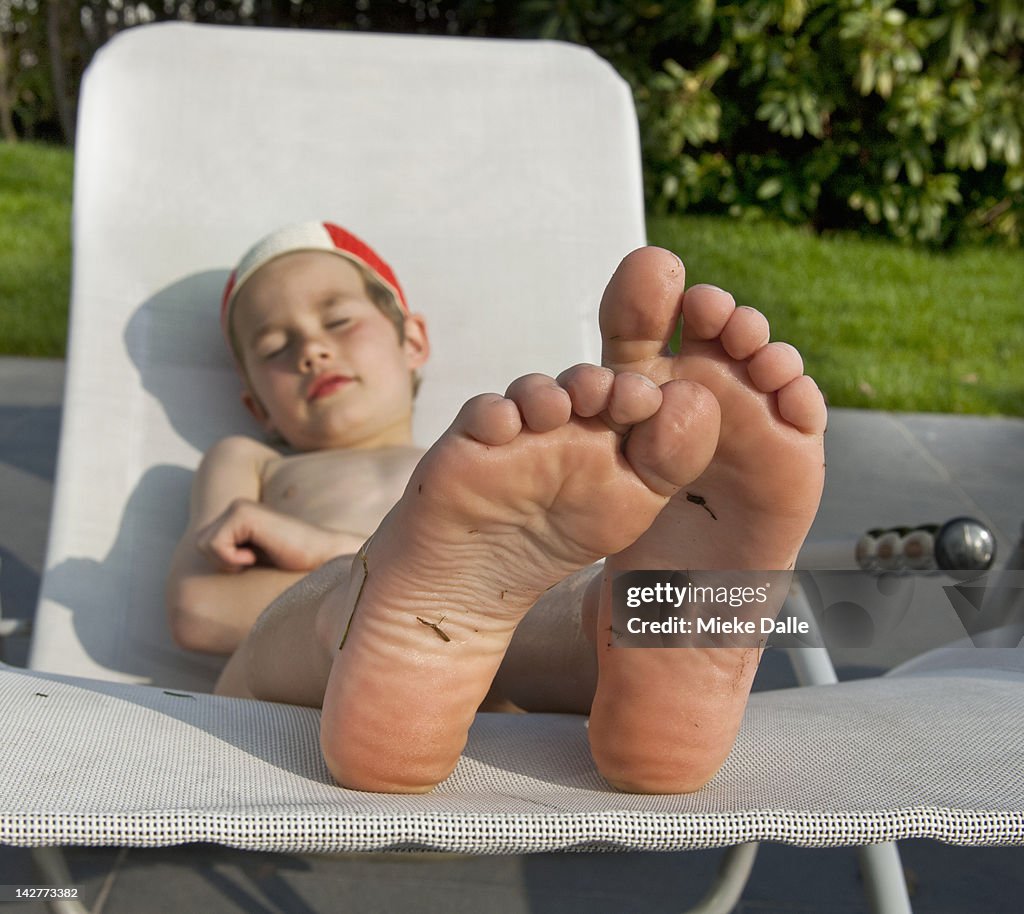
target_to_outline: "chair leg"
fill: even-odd
[[[895,842],[857,847],[866,892],[874,914],[912,914],[900,857]],[[839,682],[827,648],[800,648],[789,650],[790,658],[800,685],[824,685]],[[806,596],[798,582],[794,581],[787,604],[788,611],[812,625],[816,623]]]
[[[727,849],[713,883],[702,899],[694,906],[688,909],[684,914],[729,914],[739,902],[751,873],[758,849],[757,841],[734,846]]]
[[[867,845],[857,848],[865,889],[872,911],[876,914],[912,914],[912,910],[901,860],[895,843],[890,842],[881,844]]]
[[[831,685],[839,681],[827,647],[803,647],[789,649],[788,654],[799,686],[820,685]],[[795,575],[785,605],[786,611],[808,625],[811,632],[819,634],[817,621],[803,588]]]
[[[69,887],[73,885],[72,879],[61,849],[56,847],[35,847],[30,850],[35,864],[45,882],[56,887]],[[88,910],[78,899],[46,899],[47,906],[55,914],[89,914]]]

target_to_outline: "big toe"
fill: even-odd
[[[633,427],[625,444],[625,455],[634,471],[650,490],[669,498],[703,473],[714,455],[718,442],[721,417],[719,403],[710,390],[698,383],[684,380],[674,380],[662,385],[662,405],[654,415]]]
[[[602,362],[607,366],[617,368],[659,357],[667,353],[671,339],[679,322],[681,302],[685,281],[685,269],[679,258],[669,251],[655,247],[645,247],[632,252],[622,261],[609,282],[601,301],[599,319],[603,342]]]

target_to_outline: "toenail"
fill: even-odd
[[[658,389],[658,385],[649,377],[641,374],[640,377],[643,383],[650,388],[654,389]]]

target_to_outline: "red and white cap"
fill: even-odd
[[[223,330],[230,343],[230,317],[233,304],[242,286],[258,269],[273,259],[289,253],[304,251],[323,251],[335,253],[365,268],[383,285],[392,292],[396,303],[404,315],[409,313],[409,308],[403,291],[392,269],[368,244],[350,232],[331,222],[307,222],[287,226],[276,230],[259,241],[244,255],[227,281],[221,302],[221,321]]]

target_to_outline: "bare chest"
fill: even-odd
[[[369,535],[400,497],[423,451],[413,448],[396,447],[377,451],[326,451],[283,457],[270,463],[264,475],[261,501],[272,508],[315,524],[336,530]]]

